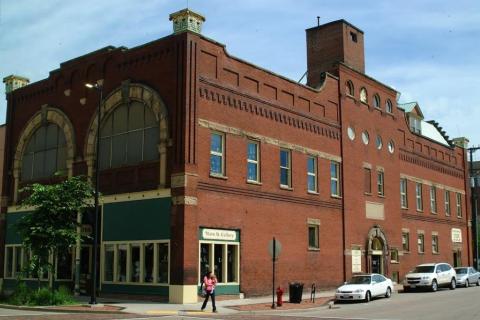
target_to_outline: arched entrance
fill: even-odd
[[[384,233],[379,226],[375,226],[368,232],[366,255],[367,253],[367,269],[366,267],[367,272],[383,274],[388,274],[387,254],[388,256],[388,244]]]

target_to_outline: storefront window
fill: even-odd
[[[239,283],[239,276],[238,272],[239,268],[239,245],[235,243],[219,242],[200,242],[200,265],[199,282],[201,283],[203,278],[207,272],[212,271],[216,276],[219,283],[227,284],[230,283]]]
[[[144,282],[150,283],[153,282],[153,272],[154,252],[154,244],[150,243],[144,246]]]
[[[223,248],[224,246],[220,244],[215,244],[214,247],[214,253],[215,257],[214,264],[214,272],[218,280],[218,282],[224,282],[223,275],[223,255]]]
[[[207,272],[211,271],[210,260],[211,253],[210,252],[210,244],[204,243],[201,244],[200,255],[200,282],[201,282],[203,278],[207,273]]]
[[[117,259],[118,261],[117,268],[117,272],[118,278],[117,276],[117,281],[122,282],[126,282],[127,278],[126,270],[127,268],[127,252],[128,246],[126,245],[118,245]]]
[[[227,248],[227,282],[238,282],[237,271],[238,262],[237,259],[237,250],[238,246],[234,245],[228,245]]]
[[[14,246],[15,256],[15,277],[17,277],[21,275],[22,269],[22,249],[20,246],[16,246],[15,248]]]
[[[66,250],[62,250],[57,256],[57,279],[68,279],[68,280],[72,279],[72,254],[71,250],[67,249]]]
[[[107,281],[113,281],[114,279],[113,275],[114,273],[114,245],[106,245],[105,248],[105,253],[104,272],[105,270],[104,276],[104,280]],[[85,253],[85,251],[82,252]],[[82,257],[83,259],[83,254]]]
[[[130,275],[131,273],[130,280],[132,282],[139,282],[140,280],[140,272],[141,268],[140,261],[140,245],[132,245],[131,248],[131,254]]]
[[[158,246],[158,282],[161,283],[168,283],[168,261],[169,257],[168,250],[168,244],[166,243],[159,243]]]
[[[6,247],[6,257],[5,255],[6,263],[5,278],[11,278],[13,275],[13,247]]]

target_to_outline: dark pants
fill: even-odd
[[[212,303],[212,310],[215,311],[216,311],[215,298],[215,294],[214,290],[212,291],[206,291],[206,296],[201,309],[204,310],[206,307],[207,303],[209,299],[209,297],[211,297]]]

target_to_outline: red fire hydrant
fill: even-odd
[[[278,287],[276,291],[277,299],[277,305],[278,307],[282,306],[283,302],[282,299],[284,291],[282,288]]]

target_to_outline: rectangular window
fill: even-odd
[[[460,193],[456,193],[456,213],[458,218],[461,218],[462,216],[462,195]]]
[[[407,232],[402,232],[402,247],[403,251],[408,252],[410,251],[409,246],[409,233]]]
[[[450,192],[451,191],[445,190],[445,197],[444,201],[445,207],[445,214],[446,216],[450,216],[451,215],[450,200]]]
[[[158,243],[157,245],[158,251],[157,255],[158,257],[158,274],[157,281],[158,283],[167,284],[169,281],[169,247],[168,243]]]
[[[417,211],[423,211],[423,205],[422,188],[422,184],[420,183],[416,183],[416,207]]]
[[[317,161],[316,157],[310,156],[308,156],[307,161],[307,188],[309,192],[317,192],[318,188],[317,187]]]
[[[393,248],[393,249],[390,250],[390,259],[392,263],[398,263],[399,261],[398,249]]]
[[[200,264],[199,283],[202,283],[204,275],[208,272],[213,271],[217,277],[219,283],[239,283],[239,245],[236,243],[214,242],[204,242],[200,241]]]
[[[258,182],[260,181],[259,176],[259,143],[255,141],[248,141],[247,146],[247,180],[253,182]]]
[[[118,245],[117,250],[117,278],[116,278],[118,282],[126,282],[127,280],[127,257],[128,245],[126,244],[120,244],[122,245]]]
[[[144,252],[144,275],[143,275],[145,283],[149,283],[153,282],[154,276],[154,256],[155,244],[151,243],[146,243],[143,248]]]
[[[424,253],[424,234],[420,233],[418,235],[417,246],[418,244],[418,253]]]
[[[291,187],[291,151],[286,149],[281,149],[280,152],[280,185],[284,187]]]
[[[130,263],[129,261],[130,267],[130,277],[129,275],[130,282],[140,282],[141,276],[141,270],[142,266],[140,263],[140,256],[141,246],[138,244],[132,244],[130,247]]]
[[[382,171],[377,171],[377,191],[379,196],[383,196],[385,195],[384,190],[384,172]]]
[[[71,280],[73,275],[72,270],[73,272],[73,259],[72,252],[69,248],[57,254],[56,278],[58,279],[65,280]]]
[[[432,214],[437,212],[437,205],[436,192],[436,188],[435,186],[431,186],[430,189],[430,206]]]
[[[7,246],[5,250],[5,259],[6,263],[5,274],[5,278],[12,278],[13,276],[13,250],[14,248],[10,246]]]
[[[410,116],[410,129],[415,133],[420,134],[421,132],[421,121],[419,118],[412,116]]]
[[[400,187],[401,203],[401,207],[404,208],[408,208],[408,204],[407,187],[407,179],[403,178],[401,178],[400,181]]]
[[[319,225],[315,225],[311,224],[309,225],[308,226],[308,239],[309,249],[311,249],[315,250],[319,249]]]
[[[225,161],[224,156],[225,152],[224,143],[224,135],[219,133],[211,133],[210,156],[210,175],[225,176],[225,167],[224,163]]]
[[[113,281],[114,279],[114,259],[115,249],[114,245],[105,245],[104,250],[104,281]]]
[[[364,168],[364,192],[368,194],[371,194],[372,190],[371,189],[371,169],[369,168]]]
[[[338,162],[332,161],[331,162],[330,166],[331,184],[330,182],[331,188],[331,195],[334,196],[341,196],[340,189],[341,191],[340,180],[340,166]]]
[[[439,253],[439,246],[438,235],[432,235],[432,253]]]

